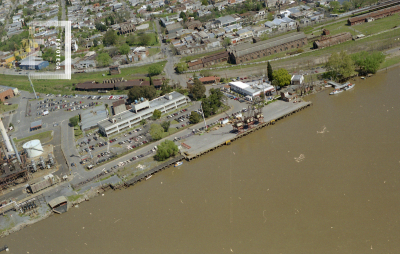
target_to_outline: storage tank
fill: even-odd
[[[23,149],[24,149],[28,156],[28,158],[31,158],[36,157],[42,154],[43,153],[43,149],[40,140],[32,140],[30,141],[29,141],[23,145]]]

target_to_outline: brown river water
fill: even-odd
[[[135,186],[121,191],[110,191],[63,214],[51,217],[0,240],[0,246],[7,244],[10,248],[10,253],[172,253],[290,253],[400,253],[400,67],[364,80],[357,80],[355,89],[333,96],[327,95],[331,89],[309,97],[314,106],[226,146],[190,162],[185,162],[180,168],[170,168]]]

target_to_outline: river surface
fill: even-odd
[[[180,168],[170,168],[135,186],[121,191],[110,191],[63,214],[51,217],[0,240],[0,246],[7,244],[10,248],[10,253],[102,253],[287,253],[291,254],[310,253],[326,254],[333,253],[399,253],[400,245],[400,68],[396,68],[364,80],[357,80],[355,89],[333,96],[327,95],[332,89],[309,97],[314,106],[226,146],[190,162],[185,162]]]

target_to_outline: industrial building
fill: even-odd
[[[132,103],[132,109],[120,113],[106,120],[104,120],[98,123],[99,131],[104,135],[108,136],[119,132],[125,129],[129,129],[138,124],[141,120],[150,118],[153,114],[154,110],[159,110],[164,113],[170,111],[187,104],[189,100],[186,96],[174,91],[161,97],[159,97],[151,101],[145,100],[140,102]]]
[[[1,89],[0,87],[0,100],[1,102],[5,102],[6,100],[11,98],[14,97],[14,93],[12,89],[11,88],[7,89]]]
[[[291,49],[300,48],[307,44],[307,39],[306,35],[302,32],[295,32],[268,40],[262,41],[255,43],[244,43],[236,46],[229,50],[229,55],[232,63],[238,64],[267,56],[284,51],[290,50]]]
[[[261,93],[268,94],[268,93],[272,93],[275,89],[273,86],[268,83],[261,80],[260,81],[256,81],[245,83],[244,83],[240,81],[232,82],[229,83],[230,87],[230,90],[240,94],[250,99],[251,97],[251,99],[257,96],[260,96]]]
[[[49,62],[47,61],[36,59],[29,58],[25,58],[20,62],[19,67],[24,70],[40,70],[48,66],[49,66]]]
[[[82,111],[81,116],[81,128],[84,132],[91,129],[97,127],[97,123],[108,118],[108,109],[107,111],[104,105],[100,105],[92,109]]]
[[[360,14],[367,12],[366,14],[349,18],[348,21],[348,25],[352,26],[354,25],[361,24],[366,22],[370,22],[374,20],[382,18],[393,15],[394,14],[400,12],[400,1],[396,0],[394,1],[387,1],[375,6],[372,6],[368,8],[358,12],[354,12],[355,15]]]
[[[332,36],[322,36],[320,40],[314,42],[313,44],[313,48],[315,49],[319,49],[331,46],[342,43],[348,41],[352,39],[352,35],[348,32],[344,32],[344,33],[337,34]]]

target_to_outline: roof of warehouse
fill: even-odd
[[[291,33],[286,35],[263,41],[256,43],[250,44],[252,43],[247,43],[241,44],[235,47],[232,52],[236,57],[238,57],[249,54],[255,52],[281,45],[285,43],[290,42],[297,40],[302,39],[306,37],[304,33],[302,32],[294,32],[296,33]]]
[[[33,128],[37,127],[42,125],[42,120],[36,120],[38,121],[31,122],[31,123],[30,127]]]
[[[105,119],[107,119],[108,115],[104,105],[101,105],[89,110],[84,110],[81,114],[81,118],[82,128],[83,130],[91,128],[97,126],[97,123]]]

